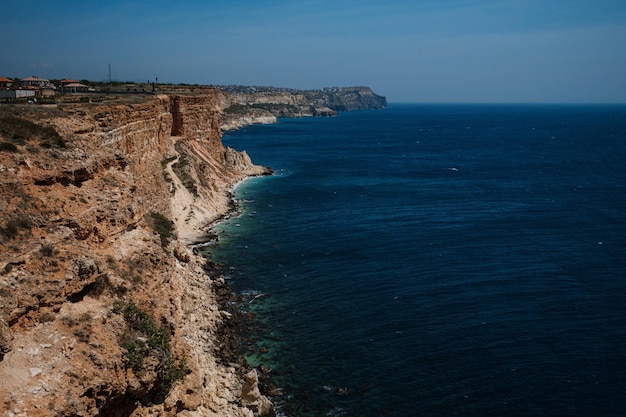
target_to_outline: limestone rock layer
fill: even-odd
[[[250,388],[250,371],[224,341],[230,313],[224,311],[229,292],[210,262],[192,252],[189,245],[206,239],[206,227],[233,209],[228,189],[247,176],[269,174],[269,169],[253,165],[247,155],[222,146],[219,122],[224,94],[210,88],[200,94],[113,98],[94,103],[59,104],[55,106],[0,105],[0,415],[15,416],[79,415],[84,416],[249,416],[272,412],[266,399]]]

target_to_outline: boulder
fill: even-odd
[[[242,405],[253,411],[255,416],[274,416],[273,405],[271,401],[260,393],[258,383],[258,376],[257,371],[253,369],[244,376],[244,383],[242,388],[241,401]]]

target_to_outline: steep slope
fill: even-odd
[[[269,174],[269,169],[252,165],[248,156],[222,147],[218,113],[224,96],[211,89],[200,95],[170,96],[46,107],[36,106],[0,106],[0,326],[0,409],[4,415],[23,416],[72,415],[90,416],[171,415],[204,416],[242,416],[271,413],[269,401],[260,395],[254,383],[256,374],[234,360],[222,342],[232,314],[224,309],[230,292],[208,262],[192,253],[185,245],[203,239],[203,228],[232,209],[228,189],[245,176]]]

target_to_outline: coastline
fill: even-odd
[[[227,190],[225,195],[228,197],[228,205],[224,207],[224,209],[218,212],[213,220],[205,226],[198,228],[198,234],[196,238],[190,240],[188,236],[184,241],[187,241],[186,245],[190,247],[195,254],[202,248],[210,245],[218,239],[217,235],[214,231],[220,224],[230,219],[239,217],[241,215],[239,202],[235,196],[236,188],[248,180],[261,176],[265,176],[266,174],[262,174],[260,175],[251,175],[238,180],[231,186]],[[207,260],[211,261],[208,257]],[[272,175],[271,173],[267,175]]]
[[[95,103],[61,102],[52,106],[9,105],[0,107],[0,138],[4,147],[0,155],[0,170],[7,173],[0,182],[3,205],[0,220],[0,407],[18,417],[25,417],[37,410],[48,410],[57,415],[107,415],[136,416],[152,414],[194,417],[249,417],[275,414],[271,401],[260,393],[258,371],[247,366],[238,351],[241,341],[237,328],[237,312],[231,310],[235,297],[215,263],[193,248],[211,238],[210,229],[240,212],[234,192],[249,178],[272,174],[271,168],[254,165],[245,151],[238,152],[223,145],[219,118],[223,111],[224,94],[210,88],[200,94],[109,97]],[[165,338],[164,343],[155,347],[151,341],[155,332]],[[140,328],[136,316],[151,325]]]
[[[0,411],[23,417],[45,409],[56,415],[146,415],[214,417],[246,417],[274,414],[270,401],[259,393],[257,372],[245,366],[236,353],[238,345],[234,315],[229,311],[232,294],[212,262],[192,251],[189,237],[205,236],[206,226],[232,213],[235,206],[230,189],[245,178],[267,174],[269,169],[252,164],[247,154],[223,147],[218,122],[217,96],[180,97],[161,95],[139,102],[112,101],[107,103],[66,105],[57,107],[3,107],[2,141],[12,141],[10,126],[27,130],[31,143],[17,142],[14,152],[0,152],[0,169],[13,174],[3,176],[0,187],[5,202],[0,221]],[[137,329],[122,307],[137,308],[139,317],[153,324],[146,330]],[[166,338],[161,348],[149,346],[152,331]],[[114,143],[106,141],[114,133],[119,137]],[[59,143],[49,146],[50,137]]]
[[[228,169],[216,176],[214,171],[208,171],[209,177],[201,177],[202,166],[215,164],[214,157],[206,154],[200,140],[192,139],[193,146],[180,147],[176,150],[188,150],[189,164],[197,173],[197,195],[191,192],[170,166],[168,168],[173,177],[172,216],[178,232],[178,241],[193,263],[200,266],[205,288],[209,290],[210,299],[192,294],[197,290],[190,287],[186,292],[191,296],[181,301],[189,304],[185,308],[196,312],[190,320],[184,319],[190,330],[182,332],[188,336],[200,332],[193,340],[188,340],[187,345],[197,352],[195,356],[199,358],[203,352],[213,352],[213,357],[199,363],[199,377],[204,373],[202,389],[213,402],[219,399],[220,406],[196,409],[194,415],[205,416],[208,411],[219,411],[219,415],[238,416],[242,413],[253,413],[254,417],[275,415],[274,404],[259,391],[259,374],[245,359],[241,352],[243,328],[246,317],[236,307],[240,299],[229,286],[221,272],[220,266],[202,252],[202,247],[209,245],[218,238],[213,231],[219,224],[240,214],[240,206],[235,196],[236,188],[250,179],[274,174],[270,167],[254,165],[245,151],[238,152],[222,145],[221,130],[219,128],[215,146],[224,156],[223,163]],[[214,379],[217,374],[218,385],[205,385],[207,376]],[[211,331],[209,339],[203,329]],[[172,393],[173,398],[179,394]]]
[[[603,128],[595,124],[577,134],[570,123],[572,139],[564,137],[547,143],[542,139],[554,126],[547,126],[534,133],[526,127],[553,116],[574,122],[580,113],[567,108],[560,114],[548,109],[532,109],[521,115],[513,109],[490,109],[486,112],[460,107],[448,111],[472,116],[468,125],[463,117],[450,122],[451,133],[465,139],[467,125],[483,127],[460,146],[442,146],[440,132],[424,130],[419,143],[409,138],[416,122],[428,127],[450,114],[435,107],[391,110],[346,121],[360,133],[320,146],[313,142],[319,153],[307,146],[315,137],[327,138],[306,122],[293,123],[310,134],[283,128],[288,138],[276,138],[270,129],[252,129],[230,144],[278,168],[294,159],[293,170],[302,173],[282,182],[275,179],[255,181],[238,190],[237,196],[255,201],[244,204],[244,219],[229,221],[222,247],[214,252],[216,261],[224,262],[233,287],[239,293],[258,291],[269,295],[251,304],[259,342],[251,346],[252,365],[268,364],[276,385],[284,388],[287,396],[275,398],[279,411],[291,415],[294,408],[308,415],[344,415],[390,414],[411,415],[411,411],[451,410],[455,413],[473,413],[477,404],[487,413],[510,409],[511,403],[531,412],[537,397],[547,409],[584,414],[589,403],[575,393],[593,394],[592,406],[610,412],[619,389],[601,388],[619,380],[619,371],[598,377],[601,385],[570,386],[557,394],[558,406],[551,404],[551,391],[536,383],[546,378],[562,389],[562,358],[572,367],[565,372],[573,377],[596,378],[592,368],[577,369],[580,357],[577,349],[564,355],[558,342],[550,344],[551,360],[545,361],[546,328],[537,329],[522,310],[512,315],[517,324],[511,329],[491,320],[524,300],[540,299],[549,320],[538,319],[542,326],[548,323],[551,329],[567,328],[568,342],[587,351],[596,365],[611,367],[602,349],[606,346],[586,320],[601,328],[612,310],[599,302],[611,294],[621,263],[617,257],[604,270],[605,255],[611,254],[609,238],[620,240],[601,219],[594,219],[594,235],[589,239],[586,228],[561,236],[552,229],[544,235],[528,207],[542,206],[540,220],[549,226],[554,220],[550,195],[559,196],[559,209],[578,214],[584,225],[589,212],[576,211],[581,190],[563,186],[584,180],[587,168],[569,172],[563,181],[545,188],[545,175],[576,158],[575,146],[562,155],[564,143],[586,147],[589,133],[598,130],[609,146],[616,123]],[[579,248],[581,257],[591,254],[586,284],[571,281],[572,262],[545,249],[554,247],[554,241],[563,243],[563,254],[571,247]],[[554,283],[573,289],[558,297],[575,308],[582,295],[591,296],[589,315],[578,312],[561,319],[564,310],[554,303]],[[475,346],[482,346],[487,337],[498,354],[513,360],[489,365],[490,352],[459,343],[437,343],[441,338],[457,340],[460,333]],[[372,162],[372,170],[345,172],[341,150],[358,161]],[[362,153],[350,153],[362,143],[376,143],[397,120],[397,128],[385,148],[366,146]],[[599,186],[583,191],[601,199],[615,188],[601,186],[602,178],[621,178],[617,170],[606,168],[615,177],[594,177]],[[459,394],[475,381],[477,369],[484,373],[486,391],[470,391],[471,403]],[[506,251],[507,264],[494,263],[502,253],[491,253],[503,240],[516,249],[520,238],[526,251]],[[500,131],[490,129],[494,113],[504,116],[497,123],[517,140],[502,141]],[[594,269],[608,272],[605,291],[596,294]],[[384,262],[372,255],[371,243],[384,236],[380,252],[394,255]],[[493,306],[494,296],[514,293],[523,297]],[[270,155],[266,143],[284,143],[285,153]],[[516,372],[511,368],[519,359],[527,370],[540,365],[542,372]],[[476,239],[476,243],[458,242],[459,229]],[[508,202],[492,222],[494,202]],[[610,146],[592,150],[589,154],[605,157]],[[521,266],[511,279],[493,281],[512,272],[511,265]],[[454,263],[460,253],[468,255],[468,263],[460,266]],[[468,282],[477,288],[464,303],[457,301],[467,295]],[[537,161],[536,156],[561,154],[557,160]],[[347,221],[357,200],[362,207],[356,217]],[[506,237],[500,233],[503,223],[517,232]],[[520,143],[536,146],[519,157]],[[417,404],[412,393],[424,393],[424,404]],[[541,268],[525,268],[530,255]],[[619,326],[608,326],[614,338],[620,335]],[[591,199],[585,209],[601,210]],[[458,174],[446,169],[457,160]],[[395,212],[389,207],[406,207],[411,211]],[[407,366],[407,351],[417,359]],[[461,401],[441,402],[442,395]],[[475,155],[487,155],[477,166]],[[421,259],[410,258],[418,247]],[[416,310],[425,322],[415,323]],[[377,363],[377,369],[368,370],[367,363]],[[539,227],[537,233],[527,230],[528,225]],[[529,278],[534,291],[525,292]],[[416,376],[414,365],[426,371]],[[467,153],[458,161],[458,148]],[[322,212],[334,214],[328,218],[319,218]],[[486,192],[477,197],[475,186]],[[583,337],[576,336],[582,322]],[[593,119],[609,119],[598,113]],[[563,226],[575,224],[565,218]],[[532,193],[519,193],[528,186]],[[532,387],[519,391],[520,384]]]

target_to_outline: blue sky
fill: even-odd
[[[0,29],[3,45],[0,60],[0,76],[88,79],[106,81],[110,63],[114,80],[177,82],[207,84],[268,85],[308,89],[336,86],[368,85],[391,102],[626,102],[626,1],[622,0],[359,0],[284,0],[140,1],[98,0],[64,1],[4,0],[3,7],[14,18],[4,19]]]

